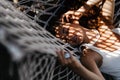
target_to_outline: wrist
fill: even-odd
[[[87,5],[92,6],[97,4],[101,2],[103,0],[88,0],[86,3]]]
[[[82,64],[81,63],[78,59],[75,58],[77,57],[73,57],[72,64],[70,66],[71,68],[77,70],[75,69],[79,69]]]
[[[80,13],[78,14],[80,15],[90,10],[92,6],[87,4],[85,4],[77,10],[76,13]]]

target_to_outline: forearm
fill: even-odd
[[[106,0],[103,6],[102,11],[102,15],[106,17],[106,19],[113,23],[114,11],[115,4],[114,0]]]
[[[80,14],[88,11],[95,5],[96,5],[102,1],[103,0],[88,0],[86,3],[77,10],[76,10],[74,14],[79,16],[83,16]]]
[[[96,5],[102,1],[103,0],[88,0],[83,6],[83,8],[85,11],[89,9],[93,6]],[[80,11],[82,9],[80,8],[76,11]]]
[[[104,0],[88,0],[86,3],[87,5],[92,6],[97,4],[102,1]]]
[[[65,51],[62,50],[58,52],[57,51],[58,57],[58,58],[60,61],[62,65],[64,65],[68,66],[77,74],[83,78],[87,80],[105,80],[98,68],[97,64],[96,63],[96,59],[95,58],[97,57],[98,58],[99,56],[100,59],[100,55],[98,56],[96,53],[92,52],[92,53],[88,53],[89,55],[84,57],[80,57],[82,58],[80,59],[85,61],[81,63],[83,64],[80,63],[78,59],[75,59],[77,58],[72,55],[74,53],[70,51],[68,52],[70,53],[66,53],[70,55],[70,56],[71,57],[66,59],[64,55],[67,54],[63,52]],[[94,57],[95,54],[97,56],[95,57]],[[98,61],[100,60],[98,59],[97,59]],[[87,64],[87,66],[84,65]],[[94,53],[94,55],[92,54],[93,53]]]
[[[84,67],[79,61],[75,61],[77,62],[74,62],[74,66],[71,67],[75,73],[76,73],[82,77],[86,80],[106,80],[104,78],[99,75],[98,75]]]

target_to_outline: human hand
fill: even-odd
[[[78,21],[80,17],[82,14],[82,13],[74,10],[70,10],[68,11],[64,14],[63,14],[61,19],[62,21],[62,23],[78,23],[76,24],[80,23]]]
[[[71,51],[59,50],[56,51],[56,52],[58,56],[58,59],[63,66],[67,66],[72,67],[76,65],[75,63],[80,61],[74,56],[72,55],[75,54]]]

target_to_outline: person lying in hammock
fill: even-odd
[[[71,51],[57,50],[56,52],[61,63],[61,64],[65,65],[69,67],[75,72],[86,80],[105,80],[105,79],[101,73],[102,72],[110,75],[113,76],[114,80],[120,80],[120,38],[120,29],[118,28],[114,28],[113,22],[112,19],[113,21],[114,5],[114,1],[112,0],[105,0],[103,6],[102,6],[100,11],[98,17],[95,18],[97,19],[88,19],[92,17],[89,15],[94,13],[96,12],[95,10],[97,9],[93,9],[94,4],[90,3],[91,2],[95,2],[96,7],[99,1],[99,5],[101,0],[89,0],[85,3],[90,7],[88,8],[92,10],[89,10],[87,9],[83,6],[76,11],[73,11],[73,13],[70,11],[67,12],[62,16],[64,24],[62,24],[62,26],[56,28],[56,36],[57,36],[73,46],[78,46],[79,44],[79,49],[81,49],[82,54],[80,57],[80,61],[74,56],[72,55],[75,54]],[[81,16],[81,11],[83,11],[82,14]],[[86,9],[88,11],[85,13]],[[93,24],[96,23],[97,21],[97,24]],[[92,15],[94,16],[96,14]],[[66,19],[66,20],[63,19],[67,18]]]

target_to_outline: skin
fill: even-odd
[[[111,21],[112,24],[113,22],[114,11],[114,7],[115,3],[114,0],[105,0],[105,2],[102,9],[102,14],[104,17],[105,15],[107,19]],[[108,6],[108,4],[109,4],[109,5]]]
[[[105,80],[100,71],[99,68],[102,64],[103,57],[98,53],[90,49],[85,48],[84,50],[83,48],[83,54],[80,59],[80,63],[79,60],[78,60],[71,54],[75,54],[74,53],[69,51],[69,52],[71,55],[71,57],[67,59],[64,58],[64,55],[65,51],[61,50],[57,50],[58,58],[63,66],[64,65],[65,65],[69,67],[75,72],[86,80]],[[111,52],[116,50],[119,49],[120,45],[117,44],[120,44],[120,36],[115,33],[114,33],[110,30],[104,30],[103,27],[109,29],[109,27],[107,26],[102,25],[104,26],[100,26],[100,28],[98,29],[101,36],[99,39],[94,45],[95,46],[102,50],[106,50]],[[80,32],[80,34],[82,35],[78,35],[79,41],[80,39],[80,42],[88,43],[90,43],[91,40],[95,38],[94,37],[96,35],[90,36],[90,34],[92,34],[91,30],[85,29],[81,27],[78,25],[80,29],[78,30],[85,30]],[[76,25],[78,24],[71,24],[70,26],[74,27],[75,28],[78,26]],[[88,38],[90,37],[93,37],[92,39]],[[77,32],[78,33],[76,30],[76,28],[75,31],[72,32]],[[81,36],[83,37],[81,38],[79,38]],[[77,45],[79,42],[76,43]],[[76,33],[72,34],[74,35]],[[111,45],[111,46],[108,45],[112,44]],[[106,48],[103,47],[106,46]],[[73,28],[71,29],[74,30]],[[104,37],[107,36],[109,37]],[[75,42],[74,44],[75,46]],[[86,34],[87,33],[89,34]]]
[[[88,54],[89,54],[89,55],[81,57],[81,64],[73,55],[72,56],[73,52],[68,52],[72,55],[71,56],[69,59],[65,59],[64,56],[64,52],[62,49],[61,51],[57,51],[58,57],[60,61],[62,64],[63,65],[67,65],[68,66],[75,72],[86,80],[105,80],[98,68],[98,64],[99,66],[102,61],[102,57],[100,55],[96,54],[96,52],[90,50],[86,50],[86,52],[84,53]]]
[[[72,23],[79,24],[79,22],[78,21],[81,16],[87,11],[93,7],[91,6],[97,5],[102,1],[104,1],[104,0],[89,0],[85,3],[87,4],[82,6],[77,10],[76,11],[74,10],[70,10],[65,13],[62,17],[62,21],[63,23],[66,22],[70,22],[71,18],[73,21]],[[106,19],[110,20],[112,24],[113,22],[114,10],[114,6],[115,4],[114,0],[105,0],[105,1],[103,5],[102,11],[102,15],[105,17],[106,15]],[[63,20],[66,18],[66,21]]]
[[[57,50],[58,58],[62,64],[62,65],[66,65],[72,68],[74,72],[75,72],[85,79],[86,80],[104,80],[104,79],[101,73],[98,68],[98,66],[99,68],[102,62],[102,56],[97,53],[96,52],[89,49],[84,49],[83,52],[85,55],[81,56],[81,64],[73,55],[72,56],[73,52],[68,52],[72,55],[71,56],[69,59],[65,59],[64,56],[65,51],[61,50]],[[88,42],[86,41],[89,41],[84,39],[89,39],[84,36],[85,37],[82,36],[85,35],[86,35],[85,30],[83,29],[80,27],[80,30],[84,30],[85,31],[79,32],[81,33],[80,37],[81,35],[83,38],[79,38],[79,39],[81,43],[82,42],[84,41]],[[76,28],[75,26],[77,25],[75,24],[70,25],[73,26]],[[78,44],[77,42],[76,44]],[[79,37],[79,34],[78,36]]]
[[[76,59],[73,55],[74,53],[70,51],[69,52],[71,56],[70,58],[66,59],[64,57],[65,51],[63,50],[57,50],[56,52],[58,56],[58,58],[62,65],[68,66],[69,67],[75,72],[86,80],[105,80],[100,71],[99,68],[102,64],[103,57],[98,53],[90,49],[85,48],[84,50],[83,48],[83,54],[85,54],[81,56],[80,61]],[[107,50],[107,51],[111,51],[111,52],[116,50],[119,49],[120,46],[119,46],[115,44],[120,44],[120,36],[115,33],[114,33],[110,30],[114,28],[114,26],[113,25],[108,25],[104,24],[107,22],[100,22],[103,23],[98,29],[100,36],[99,40],[93,45],[97,47],[100,49]],[[81,8],[80,8],[76,11],[77,17],[75,21],[73,24],[69,25],[69,27],[75,27],[71,30],[75,30],[72,32],[76,32],[78,31],[75,29],[74,28],[79,28],[78,27],[78,25],[80,29],[78,30],[84,30],[80,32],[77,32],[79,33],[82,35],[78,35],[78,38],[81,44],[81,42],[86,43],[90,43],[90,41],[91,41],[95,38],[92,31],[91,31],[87,29],[81,28],[81,25],[80,27],[77,21],[77,18],[81,17],[80,16],[79,14],[81,14],[80,11],[85,11],[85,8],[83,7]],[[106,18],[110,23],[111,24],[113,23],[113,13],[114,9],[113,9],[114,4],[113,0],[106,0],[103,6],[102,11],[103,16],[107,17]],[[87,4],[90,6],[92,6],[96,4],[100,1],[102,0],[97,0],[95,1],[97,2],[89,3],[96,0],[89,0],[88,0]],[[69,14],[74,14],[75,16],[72,18],[75,18],[76,17],[75,12],[74,11],[69,13],[69,11],[63,15],[67,18],[68,18]],[[74,34],[68,37],[70,37],[76,34],[76,33],[72,33]],[[78,42],[76,43],[74,43],[74,45],[80,43]],[[90,36],[90,32],[93,35],[93,36]],[[109,8],[108,6],[107,8],[109,2],[110,4]],[[80,36],[83,38],[79,38]],[[112,44],[111,45],[111,46],[108,45]],[[81,9],[83,10],[80,10]],[[91,37],[93,38],[90,38]]]
[[[72,52],[68,52],[72,55],[71,56],[69,59],[65,59],[64,56],[65,51],[61,50],[57,50],[58,58],[62,64],[68,66],[72,68],[72,70],[78,74],[86,80],[104,80],[104,78],[99,70],[99,68],[102,64],[102,60],[103,60],[102,56],[98,53],[90,49],[85,48],[83,51],[84,56],[83,54],[80,59],[81,63],[71,54],[75,54]],[[115,33],[114,33],[110,30],[108,26],[106,26],[102,25],[102,27],[101,25],[99,29],[98,29],[101,36],[99,39],[94,45],[95,46],[102,50],[106,50],[111,52],[116,50],[119,49],[120,45],[119,46],[120,42],[120,36]],[[85,30],[80,32],[81,33],[80,37],[81,36],[84,38],[79,38],[79,34],[78,37],[81,43],[82,42],[87,43],[88,41],[88,43],[93,39],[94,39],[94,36],[96,35],[90,36],[90,34],[92,34],[91,30],[85,29],[83,28],[79,30]],[[75,28],[77,27],[77,24],[72,24],[69,26],[71,26]],[[107,28],[108,30],[103,29],[103,28]],[[79,33],[76,31],[72,31],[75,32]],[[93,38],[90,39],[90,37],[93,37]],[[79,28],[82,28],[79,26],[78,24]],[[74,35],[76,33],[72,34]],[[77,44],[80,42],[76,43]],[[105,46],[106,48],[103,47]],[[87,33],[89,34],[86,34]],[[75,46],[75,43],[74,44]]]

